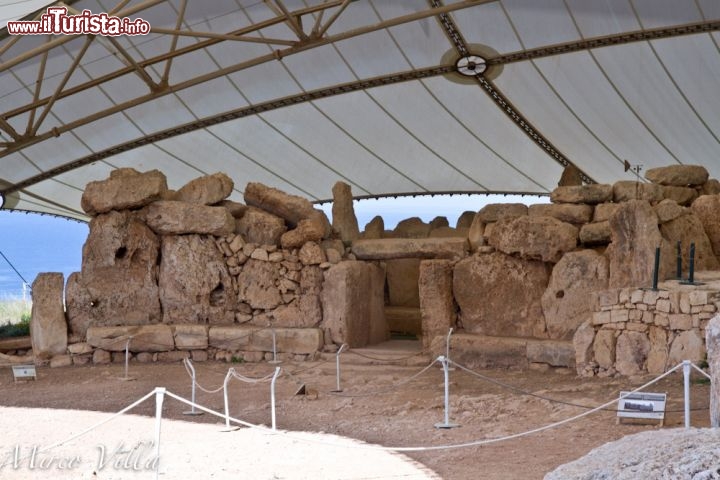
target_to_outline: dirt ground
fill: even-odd
[[[582,413],[585,409],[527,395],[487,382],[460,370],[450,372],[451,421],[461,425],[456,429],[435,429],[434,424],[443,421],[443,371],[437,364],[416,378],[407,381],[423,368],[386,365],[342,365],[341,392],[333,395],[336,384],[334,361],[321,362],[281,363],[282,373],[277,382],[277,423],[279,429],[330,433],[392,447],[446,445],[504,436],[533,429]],[[540,479],[557,466],[580,457],[593,448],[626,435],[660,427],[656,425],[616,424],[616,415],[610,411],[602,411],[547,431],[483,446],[407,453],[410,457],[432,469],[445,479]],[[0,369],[0,406],[78,409],[115,413],[158,386],[189,399],[191,381],[182,363],[130,364],[130,374],[135,381],[120,381],[125,372],[122,364],[77,366],[61,368],[39,368],[37,381],[14,383],[9,367]],[[566,402],[595,406],[617,397],[619,391],[632,389],[653,378],[619,379],[582,379],[568,373],[510,370],[475,370],[484,375],[537,395]],[[248,384],[232,379],[229,390],[230,415],[253,423],[270,425],[270,392],[268,383]],[[275,366],[267,364],[205,362],[195,363],[198,383],[209,390],[221,386],[229,367],[249,377],[260,377],[273,372]],[[648,390],[669,393],[665,428],[682,426],[682,374],[674,373]],[[709,386],[694,380],[692,386],[693,426],[708,426]],[[168,398],[163,409],[165,418],[216,424],[223,421],[208,414],[193,417],[182,414],[189,407]],[[217,411],[223,411],[223,394],[197,391],[197,402]],[[154,402],[146,402],[131,413],[154,416]],[[300,385],[305,385],[308,395],[295,395]]]

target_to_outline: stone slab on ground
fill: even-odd
[[[128,339],[130,339],[129,350],[133,352],[157,352],[173,350],[175,347],[172,330],[169,325],[144,325],[140,326],[88,327],[87,332],[87,343],[94,347],[114,352],[124,351]]]
[[[273,352],[273,331],[268,328],[261,328],[249,326],[218,326],[209,328],[209,346],[230,351],[250,351]],[[322,330],[315,328],[275,328],[275,335],[277,352],[299,354],[308,354],[313,353],[321,349],[323,344],[323,335]]]

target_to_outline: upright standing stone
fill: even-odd
[[[452,278],[453,262],[449,260],[425,260],[420,262],[418,284],[419,290],[422,325],[422,332],[423,348],[428,349],[434,337],[447,334],[449,328],[455,325],[456,315],[455,306],[453,298],[453,283]]]
[[[711,382],[710,409],[711,427],[716,428],[720,427],[720,315],[717,315],[711,319],[706,328],[705,334],[706,338],[707,358],[710,369],[710,373],[712,378]]]
[[[420,259],[414,258],[405,258],[403,259],[394,259],[386,261],[386,275],[389,301],[389,305],[393,306],[414,307],[420,307],[420,300],[418,290],[418,282],[420,263]]]
[[[720,210],[720,195],[703,195],[694,201],[691,208],[699,218],[710,241],[715,255],[720,256],[720,217],[717,215]]]
[[[351,186],[343,182],[338,181],[332,188],[333,195],[332,216],[332,226],[339,234],[344,243],[348,245],[359,236],[359,231],[358,222],[354,210]]]
[[[371,221],[366,224],[362,236],[363,239],[379,239],[383,238],[384,228],[385,230],[383,218],[380,216],[375,216]]]
[[[32,284],[32,305],[30,330],[32,346],[36,361],[49,358],[55,355],[61,355],[66,353],[67,345],[67,325],[63,305],[63,296],[64,278],[62,273],[40,273]]]

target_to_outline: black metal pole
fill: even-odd
[[[695,250],[695,244],[691,243],[690,249],[689,270],[689,274],[688,283],[692,284],[693,282],[694,284],[694,272]]]
[[[681,241],[677,241],[677,261],[676,278],[679,280],[683,279],[682,278],[682,258],[681,245]]]
[[[660,247],[656,247],[655,254],[655,258],[653,274],[652,285],[652,290],[657,290],[658,280],[658,275],[660,256]]]

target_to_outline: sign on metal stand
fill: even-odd
[[[37,380],[36,369],[34,365],[13,365],[12,368],[14,379],[15,382],[20,381]]]
[[[621,391],[618,403],[617,418],[617,423],[620,424],[623,418],[630,418],[656,420],[660,421],[660,426],[664,425],[665,410],[667,397],[666,393],[641,393],[643,392],[630,393],[626,391]]]

